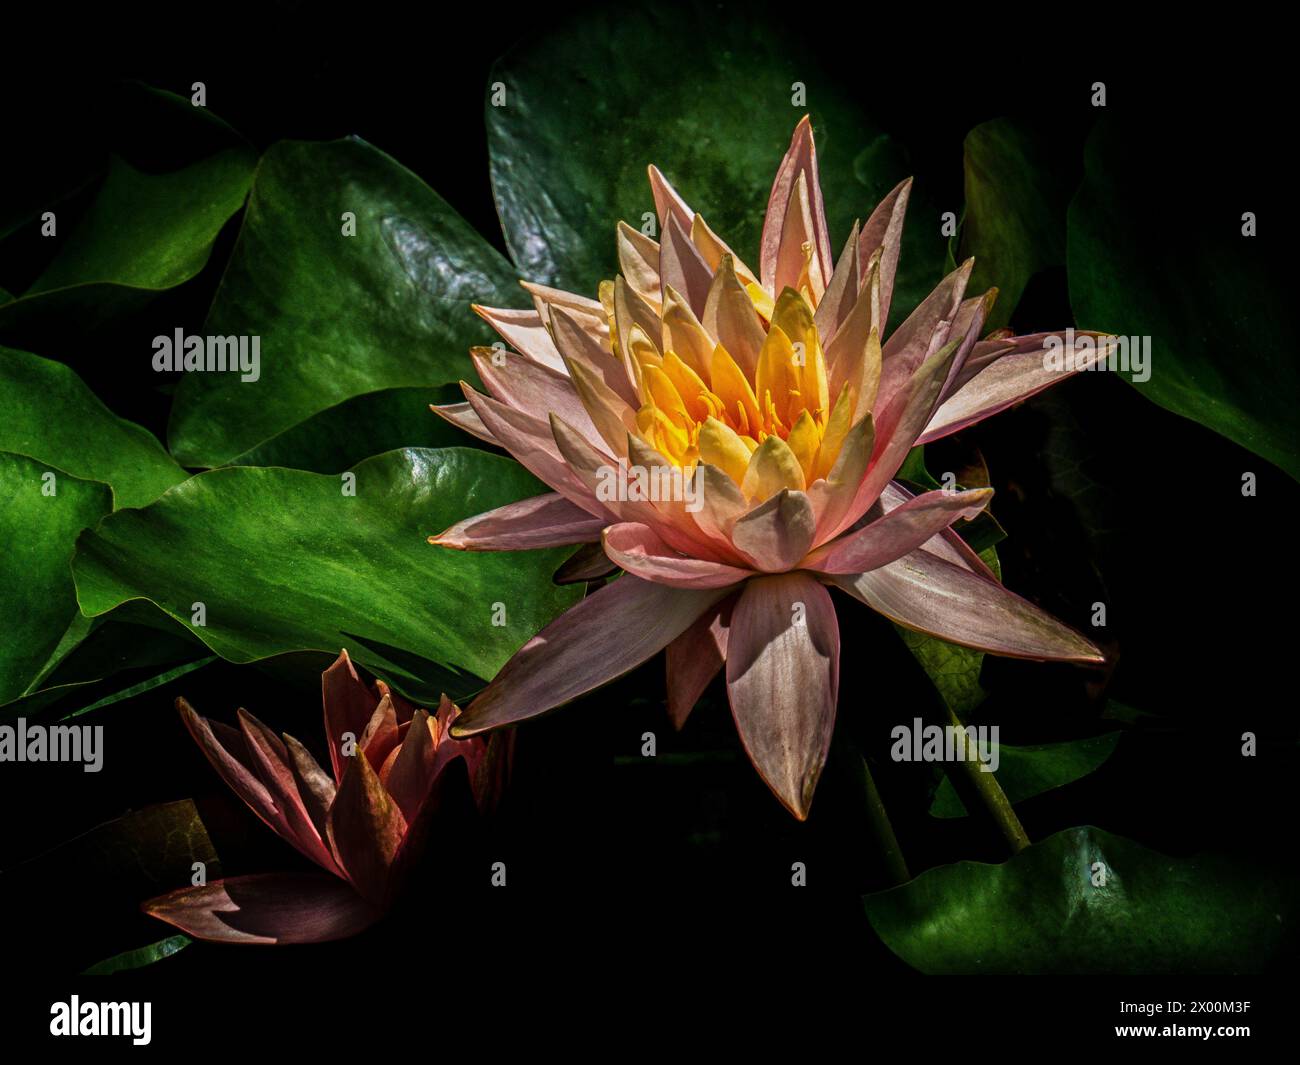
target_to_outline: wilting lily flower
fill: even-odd
[[[431,816],[439,806],[445,770],[457,759],[463,760],[480,811],[495,803],[508,766],[509,748],[483,739],[457,740],[448,731],[460,710],[444,696],[435,716],[413,707],[380,680],[373,691],[360,679],[345,650],[322,677],[325,725],[333,774],[324,771],[301,743],[286,734],[282,740],[249,713],[239,710],[239,729],[200,717],[182,698],[177,704],[189,731],[224,781],[280,836],[327,873],[264,874],[234,877],[178,890],[143,903],[144,911],[202,939],[237,943],[299,943],[332,940],[354,935],[376,921],[390,904],[404,874],[423,849]]]
[[[996,291],[966,297],[972,261],[955,270],[890,334],[886,330],[910,180],[894,189],[832,259],[811,126],[803,119],[777,172],[764,220],[757,273],[746,266],[653,167],[648,171],[663,239],[658,243],[623,223],[617,231],[621,276],[600,286],[599,301],[528,283],[535,310],[476,309],[515,350],[475,349],[471,355],[490,396],[461,383],[468,402],[437,409],[445,418],[504,448],[555,491],[457,523],[432,542],[465,550],[520,550],[601,540],[611,565],[626,571],[549,625],[518,652],[452,727],[462,737],[530,718],[609,681],[667,647],[669,713],[679,726],[711,678],[725,665],[730,704],[742,742],[763,779],[792,814],[806,818],[831,739],[838,690],[839,632],[827,585],[836,587],[904,626],[995,654],[1042,660],[1101,661],[1092,643],[1002,586],[949,526],[982,510],[992,490],[908,492],[892,481],[912,446],[945,436],[1032,395],[1105,355],[1104,337],[1086,332],[978,338]]]

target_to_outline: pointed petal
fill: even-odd
[[[783,489],[735,522],[732,532],[732,540],[736,548],[753,563],[755,568],[767,572],[779,572],[792,568],[806,555],[812,543],[816,525],[813,509],[806,493],[789,489]]]
[[[237,716],[251,762],[271,797],[290,835],[286,837],[299,851],[331,873],[338,873],[333,857],[314,824],[299,793],[297,783],[285,744],[261,722],[241,708]]]
[[[858,301],[861,276],[861,268],[858,257],[859,225],[856,220],[825,291],[816,309],[815,322],[824,346],[828,345]],[[828,349],[827,359],[830,366],[830,354]]]
[[[557,308],[551,318],[557,346],[570,374],[574,363],[580,363],[609,389],[634,408],[640,404],[634,388],[634,379],[630,377],[623,363],[581,328],[581,324],[566,311]]]
[[[1043,348],[1026,351],[1013,351],[994,360],[945,399],[934,414],[918,442],[925,443],[953,433],[1012,406],[1083,370],[1090,368],[1109,353],[1109,347],[1095,340],[1103,335],[1080,333],[1073,348],[1060,348],[1064,362],[1057,364],[1047,361],[1048,351]],[[1080,339],[1085,335],[1095,339],[1088,341]]]
[[[951,334],[952,324],[960,307],[973,265],[973,259],[968,259],[941,282],[883,344],[881,377],[876,406],[878,432],[882,427],[880,413],[926,360],[952,339]]]
[[[606,511],[591,495],[569,469],[556,447],[547,421],[516,410],[477,392],[463,381],[462,388],[468,401],[493,434],[515,459],[551,488],[596,517],[606,517]]]
[[[697,701],[725,663],[731,613],[737,597],[731,596],[705,611],[691,626],[666,647],[667,706],[669,718],[676,730],[681,729]]]
[[[358,748],[365,753],[372,767],[378,773],[390,754],[400,742],[400,728],[396,713],[396,708],[390,692],[385,691],[381,696],[380,700],[358,743]]]
[[[188,730],[213,767],[225,782],[253,811],[256,815],[284,840],[300,850],[301,846],[294,830],[261,779],[242,733],[216,722],[211,722],[199,716],[183,698],[177,698],[176,705]]]
[[[349,758],[335,801],[329,813],[328,834],[339,864],[358,893],[377,906],[384,907],[389,903],[390,874],[395,854],[407,827],[400,809],[382,784],[369,759],[363,755]]]
[[[1032,659],[1098,663],[1104,660],[1101,653],[1089,640],[994,581],[962,568],[927,551],[918,549],[884,567],[861,574],[830,577],[831,582],[897,623],[951,642],[1002,656]]]
[[[417,710],[385,782],[385,786],[399,808],[407,824],[414,823],[428,797],[434,778],[434,768],[437,757],[437,742],[429,714],[424,710]]]
[[[453,725],[452,735],[462,737],[532,718],[603,684],[639,665],[681,634],[702,612],[727,594],[722,589],[690,590],[672,588],[625,574],[581,601],[525,644]]]
[[[958,518],[972,519],[985,507],[993,493],[992,489],[985,488],[959,492],[938,490],[915,497],[869,524],[840,538],[810,554],[800,566],[815,573],[854,574],[878,568],[889,563],[918,548],[947,528]]]
[[[679,588],[722,588],[734,585],[754,575],[751,570],[685,556],[673,550],[648,526],[635,523],[620,523],[605,529],[603,543],[607,555],[623,569],[643,579]]]
[[[336,794],[336,785],[332,776],[323,769],[307,749],[295,737],[285,734],[284,742],[299,794],[320,840],[327,840],[327,816]],[[331,865],[335,865],[331,851],[330,857]],[[340,869],[338,875],[343,875]]]
[[[709,382],[710,366],[715,342],[691,309],[683,296],[670,286],[664,294],[662,346],[665,353],[672,351],[705,383]]]
[[[666,232],[671,218],[685,231],[689,233],[694,213],[676,191],[657,167],[651,164],[648,168],[648,175],[659,221],[661,232]]]
[[[357,934],[378,920],[382,912],[362,899],[347,883],[333,876],[312,873],[280,874],[273,873],[228,878],[197,887],[185,887],[142,903],[141,910],[199,939],[217,942],[252,944],[318,943],[346,938]]]
[[[763,287],[775,295],[778,289],[775,285],[776,270],[784,225],[790,200],[795,191],[800,174],[805,177],[813,234],[813,251],[824,279],[831,276],[833,259],[826,222],[810,119],[805,114],[795,129],[790,146],[776,174],[765,215],[761,241],[760,273]]]
[[[673,217],[665,225],[663,242],[661,246],[659,267],[661,290],[661,304],[666,301],[666,289],[670,286],[685,297],[693,312],[698,316],[704,313],[712,279],[712,272],[689,237],[688,233]]]
[[[349,734],[353,743],[358,743],[380,700],[360,678],[346,650],[342,650],[337,660],[322,674],[322,694],[325,727],[335,781],[341,781],[349,756],[342,751]]]
[[[779,293],[788,288],[801,291],[800,282],[806,267],[812,298],[816,303],[823,295],[829,270],[823,274],[820,259],[816,251],[814,227],[806,176],[802,172],[796,178],[783,223],[773,279],[773,293]]]
[[[573,504],[557,493],[548,493],[517,501],[461,521],[429,540],[431,544],[469,551],[506,551],[527,550],[597,541],[605,522]]]
[[[491,326],[509,346],[533,362],[559,371],[563,368],[555,345],[539,313],[535,310],[503,309],[472,305],[472,309]]]
[[[751,299],[735,273],[733,260],[725,256],[712,280],[702,319],[703,327],[728,353],[748,380],[753,380],[759,354],[765,338],[765,333]]]
[[[440,405],[430,405],[430,410],[459,428],[490,444],[497,446],[502,446],[487,428],[468,402]]]
[[[759,284],[758,279],[726,243],[719,238],[707,224],[702,215],[697,213],[693,219],[690,231],[691,238],[711,271],[717,270],[724,256],[731,256],[736,273],[744,284]]]
[[[590,321],[596,329],[604,328],[605,314],[600,302],[577,294],[522,280],[521,284],[533,299],[535,307],[543,322],[549,326],[553,311],[558,308],[565,309],[585,323]]]
[[[621,273],[635,292],[653,306],[661,302],[661,285],[659,273],[660,247],[658,243],[620,220],[617,232],[617,246]]]
[[[747,584],[732,613],[727,646],[727,683],[732,712],[743,746],[765,782],[787,809],[801,821],[807,817],[817,782],[829,750],[838,695],[840,639],[834,608],[824,587],[811,576],[797,572],[756,579]]]
[[[600,436],[567,370],[557,371],[512,353],[479,347],[471,349],[470,354],[477,373],[493,397],[505,405],[538,418],[546,417],[551,410],[560,413],[576,428],[594,442],[600,442]]]
[[[858,249],[859,262],[864,265],[879,251],[880,257],[881,308],[880,325],[882,335],[887,324],[900,251],[905,212],[913,179],[908,178],[895,187],[879,204],[862,228]]]

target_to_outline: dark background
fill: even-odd
[[[929,770],[888,761],[889,725],[914,713],[936,718],[940,707],[926,678],[886,622],[837,595],[844,647],[837,741],[808,824],[796,824],[774,801],[741,753],[719,681],[676,736],[663,715],[662,658],[520,732],[515,783],[501,817],[483,832],[457,831],[427,863],[428,880],[381,926],[348,943],[279,950],[194,945],[159,968],[177,979],[308,979],[321,968],[396,976],[399,967],[487,966],[618,954],[626,965],[685,966],[679,994],[705,980],[688,958],[749,956],[811,967],[833,962],[888,977],[911,972],[874,937],[862,914],[860,894],[889,885],[868,830],[853,759],[868,755],[912,871],[964,858],[1002,861],[1005,845],[982,817],[942,822],[928,817]],[[1295,844],[1293,622],[1297,583],[1290,531],[1300,489],[1280,471],[1208,430],[1155,406],[1114,374],[1086,375],[931,450],[931,470],[980,450],[997,489],[995,512],[1010,535],[999,547],[1006,584],[1082,629],[1094,599],[1109,603],[1108,672],[989,659],[982,678],[990,697],[974,718],[1001,724],[1003,742],[1025,744],[1075,738],[1118,727],[1116,702],[1144,713],[1100,772],[1018,808],[1031,838],[1091,823],[1174,855],[1214,849],[1290,868]],[[10,94],[6,204],[72,187],[101,164],[111,131],[99,104],[123,76],[188,96],[192,80],[206,81],[209,106],[262,150],[278,139],[362,136],[420,175],[504,253],[491,195],[482,109],[489,64],[513,42],[542,31],[555,9],[530,13],[495,4],[480,15],[371,5],[344,15],[285,3],[251,9],[230,38],[193,29],[166,46],[138,39],[123,50],[23,71]],[[1262,240],[1279,253],[1286,213],[1277,189],[1288,142],[1271,45],[1237,58],[1209,39],[1188,43],[1099,19],[1068,34],[1013,18],[881,16],[807,9],[826,63],[860,65],[863,108],[906,147],[936,203],[962,203],[962,137],[982,120],[1010,114],[1043,123],[1078,168],[1095,113],[1088,103],[1092,81],[1106,81],[1110,108],[1133,118],[1140,161],[1167,182],[1170,223],[1196,227],[1221,204],[1258,203]],[[232,842],[227,874],[293,867],[298,859],[237,805],[181,728],[171,702],[182,693],[203,712],[228,719],[238,704],[307,741],[318,739],[319,696],[254,668],[218,664],[82,721],[105,724],[110,755],[97,776],[66,766],[0,767],[0,863],[12,958],[29,971],[65,976],[108,955],[163,938],[170,929],[137,913],[128,887],[95,881],[62,843],[128,810],[193,795]],[[87,348],[74,334],[52,337],[41,355],[66,358],[113,410],[164,437],[169,396],[118,356],[160,317],[198,329],[234,239],[238,217],[227,226],[203,274]],[[1012,324],[1022,333],[1071,323],[1064,270],[1051,270],[1029,285]],[[0,286],[20,291],[49,252],[33,238],[30,256]],[[506,860],[510,887],[488,889],[488,866]],[[660,760],[637,758],[643,731],[657,733]],[[1259,473],[1258,498],[1240,497],[1241,472]],[[1242,731],[1260,735],[1258,758],[1240,757]],[[790,888],[791,862],[807,863],[808,888]]]

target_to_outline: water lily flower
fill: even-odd
[[[1004,587],[949,525],[983,510],[992,490],[934,491],[914,496],[892,480],[912,447],[952,433],[1023,400],[1107,354],[1104,337],[1080,331],[978,338],[997,290],[967,297],[971,260],[956,269],[892,332],[886,331],[910,181],[897,185],[832,259],[811,125],[803,119],[776,174],[763,225],[757,272],[747,267],[653,166],[648,174],[660,224],[659,242],[621,222],[617,230],[620,276],[601,285],[597,300],[529,283],[533,310],[476,308],[513,350],[475,348],[471,354],[488,395],[461,382],[467,402],[434,409],[457,425],[505,449],[554,491],[459,522],[431,542],[463,550],[516,550],[601,541],[610,564],[625,571],[542,630],[513,657],[452,727],[466,737],[533,717],[613,679],[666,647],[669,713],[679,727],[708,682],[724,667],[731,708],[742,743],[765,783],[796,817],[805,819],[830,743],[837,701],[840,637],[828,586],[839,589],[902,625],[996,655],[1090,663],[1103,658],[1094,644]],[[1046,365],[1048,347],[1064,357]]]
[[[182,698],[176,702],[186,727],[222,778],[274,832],[325,871],[238,876],[177,890],[143,903],[142,910],[202,939],[234,943],[318,943],[354,935],[376,921],[390,905],[404,874],[423,849],[431,817],[440,806],[448,768],[463,761],[477,806],[484,811],[497,801],[509,761],[509,745],[452,738],[448,729],[461,711],[444,695],[435,715],[414,707],[380,680],[374,690],[362,681],[345,650],[322,677],[324,715],[332,772],[326,772],[300,742],[287,734],[282,739],[245,710],[238,711],[238,729],[200,717]]]

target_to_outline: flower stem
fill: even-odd
[[[998,826],[1014,855],[1029,846],[1030,841],[1008,798],[991,770],[986,768],[973,744],[969,744],[964,725],[956,713],[949,708],[950,722],[959,730],[964,756],[960,763],[966,773],[969,782]]]
[[[887,873],[895,884],[903,884],[912,879],[884,805],[865,758],[859,758],[861,766],[867,801],[866,805],[871,826],[879,844]]]

